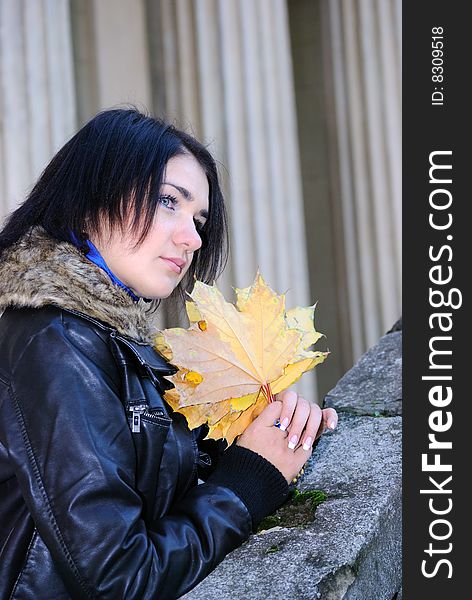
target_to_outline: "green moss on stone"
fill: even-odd
[[[298,489],[293,489],[291,500],[293,504],[300,504],[309,503],[314,512],[320,503],[324,502],[327,498],[326,493],[320,490],[309,490],[301,493]]]
[[[313,521],[316,509],[321,503],[327,499],[326,493],[320,490],[309,490],[302,492],[297,489],[293,489],[290,493],[289,497],[286,503],[273,514],[265,518],[258,527],[257,532],[273,528],[277,526],[282,527],[294,527],[306,525]]]
[[[259,526],[258,531],[261,530],[269,529],[273,527],[278,526],[280,522],[280,517],[278,517],[275,513],[274,515],[270,515],[263,519]]]

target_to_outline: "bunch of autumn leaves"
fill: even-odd
[[[329,353],[313,351],[309,349],[323,335],[314,328],[314,307],[298,307],[285,312],[285,296],[276,294],[258,273],[251,287],[236,290],[236,305],[227,302],[217,288],[197,281],[186,307],[191,326],[187,329],[175,328],[163,330],[156,340],[156,349],[179,369],[175,375],[168,377],[175,387],[165,393],[165,398],[172,409],[184,415],[191,430],[207,422],[209,428],[208,438],[216,439],[225,438],[229,444],[255,419],[276,394],[287,388],[300,378],[302,374],[323,362]]]

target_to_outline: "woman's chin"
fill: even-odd
[[[135,281],[133,286],[129,281],[128,285],[133,292],[140,297],[152,300],[164,299],[169,297],[180,283],[183,277],[181,276],[177,276],[173,273],[159,273],[157,278],[155,277],[151,279],[147,278],[140,281]]]
[[[141,291],[137,290],[131,290],[139,297],[144,298],[150,300],[159,300],[167,298],[171,295],[175,288],[171,287],[167,288],[161,287],[159,289],[148,287],[150,288],[143,288]]]

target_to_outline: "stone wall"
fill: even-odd
[[[335,407],[339,414],[339,424],[336,431],[323,434],[296,488],[305,495],[296,497],[265,522],[265,527],[227,557],[219,567],[196,588],[184,596],[187,600],[266,600],[275,598],[338,600],[393,600],[401,597],[401,350],[402,334],[400,321],[343,377],[325,399],[325,405]],[[309,491],[322,490],[327,498],[312,511]]]

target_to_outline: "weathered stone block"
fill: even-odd
[[[305,475],[299,486],[300,490],[321,489],[327,493],[328,499],[318,507],[312,521],[303,526],[291,527],[290,522],[253,536],[248,542],[228,556],[218,568],[196,588],[183,597],[189,600],[236,600],[246,598],[261,600],[276,598],[336,600],[391,600],[401,585],[401,421],[400,417],[382,418],[341,415],[338,430],[323,436],[307,466]]]
[[[355,366],[343,376],[333,390],[328,393],[325,399],[325,407],[334,407],[339,412],[346,412],[359,415],[376,415],[393,416],[402,414],[402,331],[396,331],[383,336],[378,343],[362,356]]]

